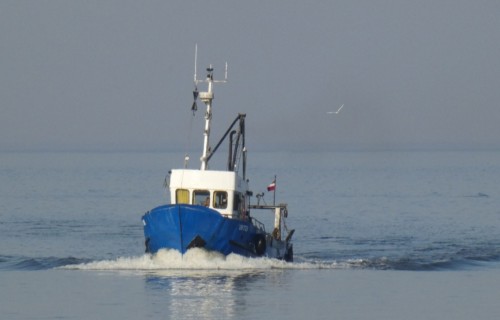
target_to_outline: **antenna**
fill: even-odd
[[[197,79],[197,42],[195,45],[195,53],[194,70],[194,81],[196,85]]]
[[[209,82],[208,78],[206,79],[198,79],[197,76],[197,44],[195,44],[195,50],[194,69],[194,81],[195,85],[202,82]],[[228,64],[226,60],[225,65],[225,69],[224,80],[216,80],[212,79],[211,82],[216,83],[224,83],[228,82]],[[213,72],[213,68],[211,64],[210,64],[206,71],[210,72]],[[208,70],[208,69],[212,69],[210,70]]]
[[[224,80],[213,80],[214,83],[227,83],[228,81],[228,64],[226,61],[225,66],[225,71]]]

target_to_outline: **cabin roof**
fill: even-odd
[[[172,170],[170,181],[170,187],[173,189],[181,188],[188,189],[197,189],[220,190],[238,190],[241,186],[242,178],[237,175],[236,172],[228,171],[204,170],[182,169],[178,169],[176,170]]]

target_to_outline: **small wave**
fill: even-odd
[[[334,263],[329,264],[323,261],[331,258],[327,255],[321,255],[319,252],[307,254],[310,261],[318,261],[315,265],[325,265],[330,268],[361,269],[384,270],[413,271],[427,271],[460,270],[478,267],[486,267],[492,263],[500,262],[500,247],[498,242],[489,242],[471,246],[463,246],[444,243],[439,246],[433,246],[422,248],[415,248],[406,253],[384,256],[369,256],[370,254],[365,252],[359,253],[359,257],[355,257],[349,252],[344,252],[344,257],[338,255]]]
[[[468,195],[464,197],[468,198],[489,198],[490,196],[488,194],[480,192],[477,192],[479,193],[472,195]]]
[[[379,257],[381,258],[365,259],[357,259],[349,260],[348,262],[351,268],[358,269],[388,270],[409,271],[429,271],[448,270],[463,268],[463,264],[457,261],[447,260],[428,262],[417,261],[407,258],[392,259],[385,257]]]
[[[79,264],[90,261],[87,259],[81,259],[73,257],[60,258],[56,257],[29,257],[7,256],[2,256],[0,259],[0,269],[9,270],[25,270],[29,271],[44,270],[51,269],[63,266],[68,266],[74,264]]]
[[[496,252],[481,253],[475,252],[474,254],[466,253],[462,250],[452,255],[432,258],[426,257],[397,257],[395,258],[381,257],[366,259],[350,259],[345,262],[348,268],[355,269],[393,270],[404,271],[431,271],[454,270],[461,270],[473,267],[485,266],[487,263],[500,261],[500,253]]]

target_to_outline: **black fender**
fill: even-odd
[[[287,250],[284,256],[284,260],[287,262],[293,262],[293,245],[289,245],[291,246],[288,246]]]

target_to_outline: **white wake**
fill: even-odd
[[[225,256],[219,253],[198,248],[194,248],[182,255],[178,251],[162,249],[153,255],[147,254],[136,257],[120,257],[116,259],[110,260],[95,261],[87,263],[63,266],[62,269],[89,270],[134,270],[139,271],[172,270],[255,270],[278,269],[341,269],[346,267],[342,263],[330,262],[287,262],[279,260],[267,258],[248,258],[240,255],[232,254]]]

